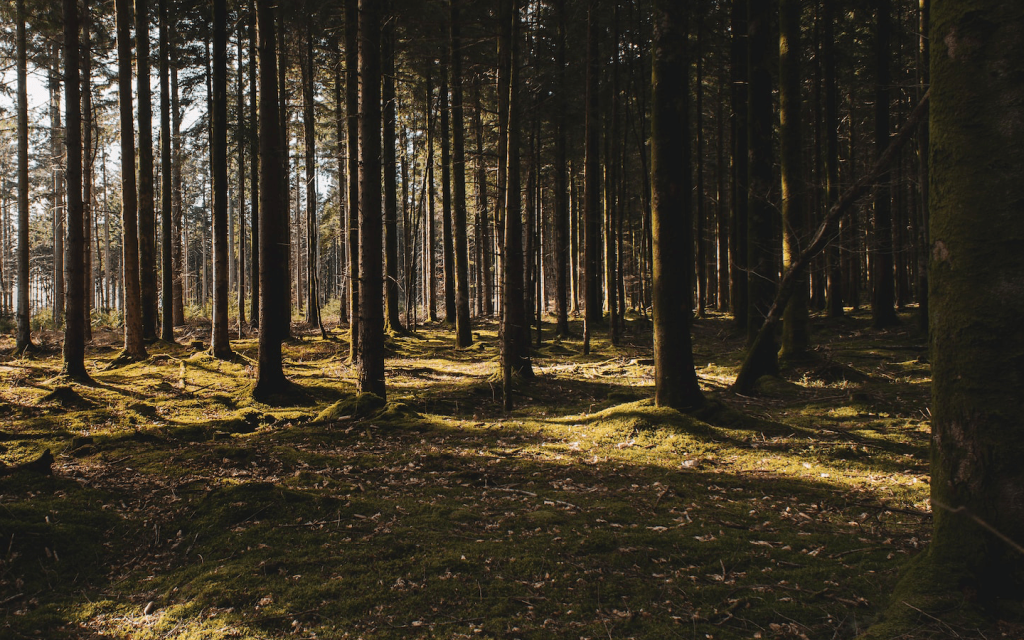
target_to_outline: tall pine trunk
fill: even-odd
[[[255,328],[259,326],[260,314],[260,275],[261,254],[259,246],[260,231],[260,189],[259,128],[259,104],[257,82],[257,72],[256,9],[254,0],[249,0],[248,7],[249,69],[248,67],[250,121],[247,130],[250,153],[250,271],[250,325]]]
[[[584,299],[585,313],[583,353],[590,353],[590,342],[594,329],[603,319],[603,310],[601,305],[599,259],[601,243],[600,234],[600,193],[601,185],[600,168],[599,53],[598,0],[590,0],[588,9],[586,70],[585,74],[586,94],[585,149],[584,228]]]
[[[874,214],[874,223],[872,231],[871,278],[872,288],[872,324],[877,328],[890,327],[898,322],[895,306],[894,262],[892,229],[892,191],[887,173],[882,178],[875,191]],[[892,33],[891,0],[877,0],[875,38],[875,155],[877,159],[889,145],[890,131],[890,85],[891,81],[890,58],[892,54],[891,37]]]
[[[453,156],[452,160],[453,176],[454,215],[453,224],[454,228],[456,332],[456,343],[458,347],[469,347],[472,343],[472,330],[470,322],[469,297],[469,282],[465,158],[465,143],[463,101],[459,4],[460,0],[450,0],[450,69],[452,96],[451,117]]]
[[[232,354],[229,338],[228,242],[227,123],[227,13],[226,0],[213,0],[213,55],[212,170],[213,224],[213,254],[214,288],[212,340],[211,351],[215,358],[229,358]]]
[[[359,232],[358,217],[360,197],[359,166],[359,117],[358,30],[358,0],[345,0],[344,13],[345,29],[346,101],[348,168],[348,200],[347,215],[348,231],[347,235],[349,264],[349,322],[350,346],[349,359],[353,364],[357,361],[360,353],[359,342],[359,305],[360,297],[359,244]]]
[[[169,67],[169,50],[168,33],[169,29],[168,0],[159,0],[159,69],[161,112],[161,210],[162,234],[161,239],[162,253],[162,308],[161,339],[168,342],[174,342],[173,285],[173,271],[172,246],[173,226],[172,221],[173,163],[177,158],[172,159],[171,124],[170,111],[171,111]]]
[[[157,338],[158,310],[157,263],[155,241],[155,215],[154,166],[152,124],[152,99],[150,86],[149,35],[149,17],[148,0],[135,0],[135,31],[138,106],[137,115],[139,130],[138,161],[138,236],[143,338],[148,340]]]
[[[22,353],[32,346],[30,337],[29,266],[30,241],[29,236],[29,209],[28,122],[26,21],[25,0],[16,0],[17,79],[18,87],[17,103],[18,169],[18,224],[17,277],[18,283],[16,353]]]
[[[384,243],[386,275],[384,284],[385,292],[385,331],[390,332],[402,332],[399,298],[398,229],[396,134],[395,63],[395,17],[393,13],[382,27],[382,99],[383,103],[382,156],[384,179]],[[387,3],[388,8],[392,7],[393,3]]]
[[[569,334],[568,313],[569,226],[566,140],[567,136],[565,116],[567,98],[565,61],[566,49],[566,0],[558,0],[556,7],[557,16],[556,55],[556,74],[554,119],[555,123],[555,144],[554,179],[555,263],[556,335],[560,338],[567,338]]]

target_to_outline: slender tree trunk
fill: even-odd
[[[359,112],[358,35],[358,0],[345,0],[345,50],[346,72],[346,100],[348,171],[348,201],[347,214],[348,226],[349,286],[350,362],[355,363],[361,352],[359,346],[360,288],[359,239],[358,211],[360,206],[359,155]]]
[[[458,347],[469,347],[472,343],[472,328],[470,322],[469,297],[469,280],[465,161],[464,119],[461,58],[462,52],[460,33],[459,0],[450,0],[450,71],[452,91],[451,117],[453,154],[454,236],[455,269],[456,343]]]
[[[803,152],[801,128],[804,124],[801,115],[800,16],[802,0],[779,0],[780,140],[783,240],[783,270],[788,269],[800,252],[801,238],[806,225],[805,198],[806,177],[803,171],[802,157]],[[789,301],[783,316],[782,337],[782,356],[792,360],[806,357],[809,340],[808,294],[807,279],[796,283],[794,294]]]
[[[481,222],[482,236],[476,240],[481,245],[482,273],[482,304],[481,314],[485,316],[492,316],[494,312],[493,269],[493,241],[490,231],[490,226],[488,210],[487,163],[484,153],[483,138],[483,126],[480,83],[477,75],[474,92],[475,106],[474,111],[477,154],[477,164],[478,212]]]
[[[339,249],[340,255],[339,290],[339,326],[348,320],[348,272],[351,262],[348,252],[348,226],[347,221],[348,191],[346,118],[344,112],[344,92],[342,75],[343,59],[340,47],[335,41],[335,52],[334,89],[336,108],[336,133],[337,147],[336,152],[338,169],[337,186],[339,197]]]
[[[839,191],[838,91],[835,43],[835,4],[827,1],[822,3],[823,7],[822,19],[822,56],[825,105],[824,109],[826,210],[835,204]],[[844,303],[842,269],[839,242],[834,242],[826,251],[827,287],[826,309],[829,317],[840,317],[844,315]]]
[[[121,177],[122,228],[123,306],[125,337],[123,358],[127,360],[143,360],[146,356],[143,337],[139,266],[138,225],[138,205],[134,167],[135,143],[132,97],[132,58],[131,23],[132,11],[131,0],[115,0],[118,59],[118,85],[122,168]]]
[[[82,171],[83,164],[81,119],[79,27],[78,6],[77,0],[63,0],[65,109],[67,158],[66,163],[68,232],[67,243],[67,260],[68,272],[66,306],[66,323],[63,350],[63,363],[62,374],[77,380],[89,380],[84,363],[85,337],[84,327],[85,319],[84,310],[86,275],[84,268],[84,234],[83,230]]]
[[[433,89],[429,73],[426,79],[427,91],[427,157],[428,207],[426,231],[425,264],[425,274],[428,284],[428,318],[430,322],[437,322],[438,318],[437,314],[436,267],[435,263],[436,251],[436,232],[434,164],[434,150]]]
[[[359,167],[359,268],[361,284],[359,305],[360,315],[359,331],[358,384],[359,391],[372,393],[382,398],[386,397],[384,373],[384,325],[382,293],[383,275],[381,248],[382,244],[381,188],[381,25],[380,6],[376,0],[359,0],[359,72],[361,80],[359,103],[361,117],[359,129],[360,162]]]
[[[246,240],[246,165],[245,150],[247,145],[244,90],[245,80],[242,66],[243,54],[242,29],[240,24],[237,33],[237,70],[236,101],[238,165],[237,205],[238,211],[238,253],[236,265],[237,271],[236,281],[237,291],[238,323],[238,336],[242,337],[246,320],[245,300],[246,286]]]
[[[919,184],[921,197],[920,203],[921,207],[917,257],[918,263],[918,292],[919,296],[918,327],[923,334],[927,335],[929,324],[929,294],[928,267],[930,240],[929,226],[930,222],[929,153],[930,135],[929,128],[925,122],[921,127],[918,133]],[[928,88],[930,77],[928,70],[930,63],[930,40],[929,36],[930,22],[930,0],[919,0],[919,15],[918,72],[919,98]]]
[[[934,0],[929,31],[938,49],[931,58],[932,106],[930,124],[931,263],[929,280],[932,374],[932,475],[933,535],[925,562],[935,571],[927,576],[928,595],[935,586],[949,590],[942,604],[962,608],[964,589],[979,594],[974,607],[989,608],[1016,598],[1024,565],[1017,543],[1024,539],[1024,505],[1018,498],[1024,490],[1020,433],[1020,393],[1024,385],[1024,334],[1019,329],[1024,306],[1019,284],[1024,281],[1024,252],[1019,251],[1024,232],[1024,144],[1024,105],[1021,101],[1020,62],[1024,57],[1024,4],[1014,0]]]
[[[214,0],[213,41],[213,102],[212,123],[213,239],[214,297],[212,341],[211,353],[217,358],[226,359],[232,356],[229,338],[228,242],[227,125],[227,11],[226,0]]]
[[[696,131],[695,139],[696,149],[696,200],[695,221],[696,225],[695,250],[696,316],[704,319],[708,298],[708,285],[706,243],[707,224],[705,184],[704,179],[704,153],[705,145],[703,104],[704,86],[704,68],[703,63],[704,37],[702,24],[703,12],[698,10],[696,23],[696,49],[695,53],[696,79],[695,95]]]
[[[54,327],[58,329],[64,324],[65,300],[65,271],[64,267],[65,249],[64,245],[65,235],[65,193],[64,170],[61,161],[64,155],[61,137],[60,106],[61,89],[59,65],[60,50],[57,44],[53,43],[52,66],[50,70],[50,131],[51,159],[53,175],[53,278],[52,316]]]
[[[747,326],[748,346],[752,345],[774,298],[776,275],[775,260],[775,194],[772,170],[773,156],[772,132],[773,122],[772,85],[770,68],[771,50],[772,1],[764,0],[748,0],[749,72],[748,92],[749,152],[749,184],[747,265],[750,271],[748,278],[748,322]],[[773,347],[760,351],[766,359],[765,369],[772,373],[777,372],[777,348]]]
[[[278,19],[282,25],[278,34],[278,88],[280,131],[284,156],[284,171],[279,174],[278,178],[282,183],[282,194],[285,204],[284,226],[278,240],[284,244],[284,251],[279,266],[286,275],[287,288],[286,303],[277,306],[282,319],[279,325],[283,339],[291,338],[291,328],[293,301],[301,306],[301,288],[296,289],[293,299],[293,262],[298,260],[293,256],[292,225],[289,221],[291,208],[291,184],[290,139],[289,124],[290,120],[288,100],[287,71],[289,67],[286,42],[285,14],[277,13]]]
[[[385,303],[385,332],[403,332],[400,316],[399,287],[397,200],[396,115],[395,82],[395,36],[394,14],[385,23],[382,29],[382,71],[383,75],[382,98],[383,104],[382,157],[384,180],[384,247],[386,272],[384,285]],[[393,5],[390,1],[387,5],[389,12]]]
[[[254,399],[265,400],[286,390],[288,382],[283,373],[281,342],[284,334],[279,325],[284,321],[279,308],[287,296],[287,272],[283,272],[280,267],[285,249],[280,242],[281,236],[287,229],[287,201],[282,191],[283,183],[281,176],[287,165],[283,136],[280,130],[279,100],[277,81],[276,29],[273,0],[256,0],[257,22],[257,42],[259,57],[259,124],[260,202],[259,213],[262,218],[259,225],[260,275],[260,321],[258,365],[253,393]]]
[[[566,0],[558,0],[556,7],[557,16],[556,55],[556,74],[554,118],[555,122],[555,159],[553,168],[554,174],[555,266],[556,334],[560,339],[569,337],[568,312],[568,301],[569,295],[567,279],[569,264],[569,225],[566,146],[567,130],[565,119],[565,112],[567,108],[566,67]]]
[[[173,325],[184,325],[185,284],[184,280],[187,263],[183,254],[183,237],[184,233],[182,200],[183,196],[181,162],[182,162],[180,125],[181,121],[177,72],[177,57],[175,54],[173,64],[170,70],[171,80],[172,165],[171,167],[172,189],[172,305]]]
[[[877,328],[890,327],[898,322],[895,306],[894,262],[892,232],[892,191],[887,175],[882,178],[875,192],[871,263],[872,271],[872,324]],[[890,136],[890,91],[891,75],[889,66],[892,53],[891,40],[891,0],[877,0],[876,26],[875,113],[875,150],[877,158],[888,147]]]
[[[450,126],[448,70],[445,69],[439,93],[440,136],[442,177],[441,181],[442,201],[442,256],[444,280],[444,293],[445,323],[454,324],[456,319],[454,246],[452,220],[451,165],[450,143],[451,145]]]
[[[317,217],[316,158],[314,59],[312,25],[307,24],[305,57],[301,69],[304,98],[303,118],[304,122],[306,203],[306,247],[307,285],[306,290],[307,304],[306,319],[308,323],[319,328],[322,338],[326,339],[327,334],[322,322],[319,306],[318,267],[318,244],[319,226]],[[311,21],[312,17],[306,16]]]
[[[161,104],[161,209],[162,234],[161,238],[162,254],[162,308],[161,339],[167,342],[174,342],[172,238],[173,234],[172,213],[173,171],[172,166],[170,102],[169,53],[168,31],[169,27],[168,0],[159,0],[159,72]]]
[[[748,320],[748,272],[747,268],[749,188],[748,117],[748,68],[749,64],[748,5],[747,0],[733,0],[731,12],[731,31],[730,74],[732,85],[731,101],[732,111],[731,123],[732,143],[732,231],[730,239],[730,298],[733,317],[737,329],[746,332]]]
[[[619,216],[617,195],[618,171],[618,160],[616,152],[618,141],[618,60],[619,35],[618,20],[618,3],[615,8],[612,44],[613,56],[611,72],[611,85],[608,103],[606,107],[607,119],[606,133],[603,140],[605,162],[603,199],[605,215],[604,242],[605,264],[605,297],[609,314],[609,339],[612,345],[618,345],[619,341],[618,287],[619,267],[616,254],[616,223]]]
[[[590,0],[588,7],[586,86],[585,158],[584,233],[584,294],[585,316],[583,354],[590,353],[590,341],[594,328],[603,321],[603,312],[601,304],[599,262],[600,244],[600,154],[599,79],[598,0]]]
[[[92,205],[94,176],[94,160],[95,154],[93,130],[92,82],[91,73],[92,62],[91,39],[91,12],[88,0],[83,0],[80,18],[82,26],[81,68],[82,74],[81,110],[82,118],[83,153],[83,253],[84,295],[82,312],[84,338],[86,342],[92,340],[91,323],[91,312],[95,287],[91,246],[92,245],[93,211]]]
[[[249,126],[247,130],[250,150],[250,263],[250,323],[253,328],[260,327],[260,275],[261,253],[259,242],[260,234],[260,189],[259,130],[259,103],[257,81],[257,56],[256,25],[257,15],[255,0],[249,0],[248,5],[249,69],[248,67],[250,119]]]
[[[692,321],[691,286],[694,265],[692,228],[689,99],[686,14],[688,7],[673,0],[656,0],[654,8],[654,38],[652,48],[652,161],[653,306],[656,404],[685,410],[699,407],[703,401],[694,367],[690,329]]]
[[[138,237],[143,336],[147,341],[157,338],[158,311],[157,264],[155,241],[155,228],[154,163],[152,125],[152,101],[150,85],[149,38],[149,0],[135,0],[136,44],[136,73],[138,105],[137,114],[139,130],[138,163]]]

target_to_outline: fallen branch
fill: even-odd
[[[848,189],[830,209],[807,247],[802,250],[783,276],[777,294],[753,343],[748,351],[738,376],[732,387],[733,392],[748,395],[753,392],[755,383],[760,377],[769,373],[762,363],[774,361],[770,357],[766,359],[766,350],[775,348],[774,333],[784,310],[799,284],[800,278],[807,269],[812,259],[828,245],[840,220],[852,207],[879,180],[896,157],[927,112],[930,92],[925,95],[868,173],[863,176]]]

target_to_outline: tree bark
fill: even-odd
[[[1024,570],[1020,549],[1005,542],[1024,540],[1024,470],[1021,466],[1020,392],[1024,385],[1024,336],[1019,329],[1024,310],[1024,255],[1019,248],[1024,235],[1024,115],[1019,70],[1024,54],[1024,5],[1014,0],[936,0],[932,2],[930,32],[938,49],[931,58],[932,96],[930,150],[931,257],[929,283],[932,373],[932,477],[933,533],[927,559],[938,571],[942,586],[950,589],[950,601],[960,605],[962,589],[977,590],[979,606],[995,605],[996,598],[1015,598]]]
[[[172,235],[173,237],[172,210],[173,175],[171,141],[171,111],[169,65],[170,58],[168,36],[169,25],[168,0],[159,0],[159,72],[161,103],[161,209],[162,234],[161,238],[162,254],[162,308],[161,339],[167,342],[174,342],[173,282]]]
[[[65,315],[66,321],[63,349],[63,363],[62,374],[81,381],[90,380],[84,364],[85,336],[84,326],[86,318],[84,312],[86,274],[84,269],[83,190],[83,170],[81,114],[80,79],[79,21],[77,0],[63,0],[65,109],[66,121],[65,141],[67,150],[66,166],[68,235],[67,240],[67,289]]]
[[[18,104],[17,111],[18,159],[18,234],[17,267],[18,290],[16,352],[21,353],[32,347],[31,338],[29,295],[29,256],[30,252],[29,219],[28,113],[27,98],[27,69],[26,20],[25,0],[16,0],[16,19]]]
[[[567,136],[565,117],[568,102],[566,82],[566,0],[558,0],[556,6],[557,18],[557,29],[555,55],[556,74],[554,119],[555,123],[555,160],[553,168],[554,174],[555,263],[556,335],[560,338],[567,338],[569,334],[568,313],[568,281],[569,225],[566,140]]]
[[[483,144],[483,128],[480,81],[477,75],[474,91],[475,107],[474,112],[477,155],[477,199],[478,215],[481,222],[480,227],[483,233],[476,241],[482,245],[480,250],[482,263],[481,269],[482,289],[482,303],[481,314],[488,317],[494,314],[493,268],[494,246],[488,212],[487,164]]]
[[[246,286],[246,239],[246,156],[245,151],[247,146],[244,90],[245,80],[242,64],[243,57],[242,28],[240,23],[237,32],[237,63],[236,106],[237,128],[236,134],[238,173],[237,199],[238,219],[238,254],[236,264],[236,286],[238,314],[238,336],[242,337],[246,320],[245,300]]]
[[[839,193],[838,98],[837,67],[835,45],[835,4],[827,1],[822,3],[823,7],[822,19],[822,48],[823,80],[825,96],[824,120],[825,138],[825,168],[826,210],[836,202]],[[833,243],[827,250],[826,256],[827,272],[827,293],[826,308],[829,317],[840,317],[844,315],[843,283],[840,252],[840,243]]]
[[[469,296],[469,281],[465,160],[465,144],[462,78],[459,0],[450,0],[450,70],[452,94],[451,115],[453,157],[454,237],[455,268],[456,346],[467,347],[472,344],[472,329],[470,321]]]
[[[254,0],[249,0],[248,7],[249,67],[248,71],[250,116],[248,131],[250,152],[250,261],[250,323],[253,328],[259,327],[260,315],[260,275],[261,253],[259,245],[260,231],[260,201],[259,118],[259,104],[257,82],[257,74],[256,9]]]
[[[382,292],[383,287],[381,192],[381,28],[380,7],[377,0],[359,0],[359,73],[361,80],[359,103],[361,116],[359,130],[360,163],[359,168],[359,268],[361,284],[359,298],[360,322],[359,326],[358,389],[386,399],[384,372],[384,326]]]
[[[134,166],[135,142],[132,97],[132,51],[131,28],[132,9],[131,0],[115,0],[118,59],[118,85],[122,168],[121,172],[123,301],[125,336],[123,360],[143,360],[146,356],[143,335],[139,267],[138,204]]]
[[[287,232],[287,202],[282,191],[281,173],[286,170],[287,160],[280,125],[279,102],[277,82],[277,50],[274,0],[256,0],[257,42],[259,57],[259,82],[260,202],[259,249],[261,253],[260,266],[260,323],[258,363],[253,395],[256,400],[265,400],[286,390],[288,382],[283,373],[281,344],[283,333],[279,326],[283,319],[279,307],[287,298],[287,273],[281,270],[280,265],[286,248],[281,243],[281,235]]]
[[[172,300],[173,325],[184,325],[185,283],[184,279],[187,266],[183,250],[183,233],[184,235],[182,200],[183,196],[181,162],[181,136],[180,129],[181,121],[177,72],[177,57],[175,54],[171,71],[171,106],[172,152],[173,157],[171,170],[172,180]]]
[[[441,164],[442,218],[442,261],[444,281],[444,295],[445,323],[454,324],[456,319],[454,246],[452,220],[452,213],[450,133],[449,91],[448,70],[443,71],[439,97]]]
[[[150,85],[149,38],[149,0],[135,0],[137,95],[138,101],[137,116],[139,129],[138,162],[138,235],[143,339],[148,340],[157,338],[158,311],[157,264],[155,241],[154,165],[152,131],[152,101]]]
[[[747,267],[749,191],[748,84],[749,48],[748,25],[748,3],[744,0],[733,0],[731,14],[730,76],[732,84],[731,100],[732,168],[732,220],[729,251],[730,257],[730,302],[735,325],[738,330],[746,332],[748,320],[748,272]]]
[[[874,224],[872,232],[872,325],[877,328],[889,327],[899,323],[895,308],[894,262],[892,232],[892,192],[887,175],[883,176],[875,192],[874,213]],[[891,36],[892,31],[891,0],[877,0],[875,56],[875,149],[876,157],[880,156],[889,144],[890,134],[890,59],[892,55]]]
[[[801,0],[779,0],[779,84],[780,106],[780,155],[783,238],[783,270],[788,269],[799,253],[803,233],[806,225],[805,198],[806,177],[803,171],[802,156],[803,152],[801,128],[804,124],[801,115],[801,51],[800,24]],[[809,340],[808,288],[806,278],[795,286],[794,294],[789,301],[783,316],[781,356],[792,360],[806,357]]]
[[[584,222],[584,297],[585,313],[583,354],[589,354],[593,329],[603,321],[603,311],[601,303],[599,260],[600,246],[600,191],[601,187],[600,164],[599,70],[600,66],[599,51],[598,0],[590,0],[588,7],[586,79],[585,166]]]
[[[692,321],[691,285],[694,267],[691,194],[688,57],[686,51],[686,6],[671,0],[656,0],[654,8],[654,38],[652,46],[652,160],[653,310],[656,404],[685,410],[699,407],[703,402],[693,362],[690,328]]]
[[[213,0],[213,110],[212,115],[213,247],[214,291],[212,341],[211,352],[215,358],[226,359],[232,356],[229,335],[228,245],[227,120],[227,11],[226,0]]]
[[[91,323],[91,312],[95,287],[91,246],[92,242],[93,218],[92,200],[94,193],[94,165],[95,151],[93,131],[92,79],[91,12],[88,0],[83,0],[80,15],[82,34],[80,51],[82,83],[81,101],[83,153],[83,253],[84,294],[82,310],[84,338],[86,342],[92,340]]]
[[[393,13],[382,28],[382,99],[383,105],[382,156],[384,179],[384,246],[386,275],[384,284],[385,304],[385,331],[391,333],[403,331],[400,316],[398,246],[398,228],[396,133],[395,66],[395,21]],[[390,11],[393,4],[389,2],[387,6]]]
[[[302,66],[304,142],[305,146],[306,220],[306,253],[307,279],[306,296],[307,300],[306,319],[309,324],[318,327],[325,340],[327,335],[320,315],[318,283],[318,244],[319,228],[317,214],[316,160],[315,101],[314,57],[312,25],[307,23],[305,55]],[[312,17],[307,15],[307,20],[312,21]]]
[[[359,231],[358,216],[360,199],[359,164],[359,109],[358,38],[358,0],[345,0],[345,42],[346,88],[347,141],[348,159],[348,205],[347,209],[348,231],[347,235],[349,263],[349,306],[350,362],[355,363],[361,352],[359,347],[360,289],[359,244]]]

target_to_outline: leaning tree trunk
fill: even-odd
[[[260,265],[259,344],[257,374],[252,396],[257,399],[266,399],[285,390],[288,385],[282,366],[282,332],[279,325],[283,320],[278,306],[287,302],[287,272],[280,268],[285,249],[279,242],[282,234],[287,232],[287,201],[282,189],[281,173],[286,170],[287,160],[280,125],[277,78],[276,29],[273,0],[256,0],[257,42],[259,57],[259,113],[260,215],[259,236]]]
[[[228,246],[227,228],[228,218],[227,147],[227,9],[226,0],[214,0],[213,41],[213,111],[212,115],[213,245],[214,292],[212,339],[211,351],[214,357],[223,359],[230,358],[232,354],[229,338]]]
[[[162,253],[162,306],[161,339],[168,342],[174,342],[173,328],[174,324],[172,238],[173,232],[172,215],[172,191],[173,193],[170,107],[169,50],[168,33],[169,27],[168,0],[159,0],[159,75],[161,99],[161,211],[162,233],[161,239]]]
[[[121,179],[122,224],[123,308],[125,333],[123,360],[140,360],[146,357],[143,333],[139,270],[138,211],[135,174],[132,160],[135,156],[133,107],[132,102],[132,56],[131,25],[132,7],[131,0],[115,0],[117,40],[119,112],[122,167]]]
[[[17,267],[18,289],[16,350],[19,354],[31,347],[29,293],[29,255],[30,251],[29,224],[28,110],[27,99],[27,76],[26,23],[25,0],[16,0],[17,42],[17,66],[18,100],[17,117],[18,153],[18,234]]]
[[[674,0],[657,0],[654,11],[654,39],[652,47],[652,128],[651,132],[652,160],[653,310],[656,398],[657,405],[683,409],[694,408],[704,404],[694,367],[690,329],[692,320],[691,287],[694,266],[691,197],[688,60],[686,49],[686,7]]]
[[[158,308],[158,293],[156,273],[154,167],[152,132],[152,101],[150,83],[148,0],[135,0],[137,91],[138,103],[137,115],[139,130],[138,163],[138,233],[140,282],[143,337],[148,340],[157,338]]]
[[[451,107],[453,188],[454,202],[454,226],[456,333],[456,343],[458,347],[469,347],[472,343],[472,331],[470,320],[469,300],[467,219],[465,161],[465,143],[463,109],[463,102],[459,5],[460,0],[450,0],[450,69],[452,96]]]
[[[63,0],[64,43],[65,116],[65,136],[67,151],[65,176],[67,183],[67,283],[65,316],[66,318],[62,373],[72,379],[89,380],[84,363],[85,337],[84,327],[85,321],[84,309],[86,274],[84,268],[84,244],[82,186],[83,175],[82,138],[80,100],[80,77],[79,24],[77,0]]]
[[[359,74],[361,79],[359,101],[361,118],[359,129],[360,162],[359,167],[359,269],[361,284],[359,298],[359,328],[358,387],[360,391],[372,393],[382,398],[386,397],[384,373],[384,326],[382,293],[383,277],[382,252],[381,177],[381,24],[379,3],[375,0],[359,0]]]
[[[1024,5],[1017,0],[934,0],[930,32],[939,49],[931,58],[930,178],[931,254],[929,277],[932,377],[932,476],[933,534],[927,557],[951,594],[950,601],[960,605],[962,590],[978,591],[982,606],[998,598],[1016,598],[1024,571],[1019,544],[1024,538],[1024,469],[1020,465],[1024,444],[1020,437],[1020,392],[1024,385],[1024,334],[1019,330],[1024,311],[1024,253],[1019,248],[1024,235],[1024,103],[1021,99],[1020,63],[1024,58]]]

